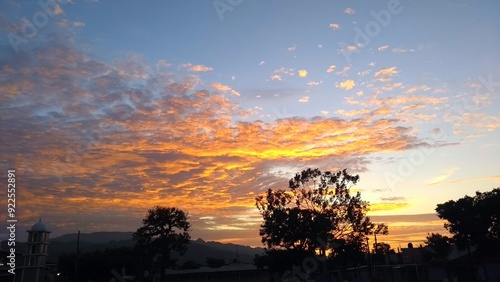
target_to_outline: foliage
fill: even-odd
[[[147,216],[143,220],[143,226],[137,229],[133,236],[137,248],[142,250],[151,257],[157,257],[161,267],[172,266],[175,261],[170,254],[173,251],[183,255],[187,249],[190,238],[189,232],[190,224],[187,219],[187,214],[183,211],[179,209],[171,207],[164,207],[158,206],[153,209],[149,210]]]
[[[486,243],[497,248],[500,243],[500,188],[496,188],[489,192],[476,192],[476,195],[472,197],[466,195],[456,201],[452,200],[437,205],[436,211],[439,217],[447,221],[444,226],[453,236],[453,240],[460,249],[474,245],[478,245],[480,247],[484,247]]]
[[[295,175],[289,182],[289,190],[280,189],[276,190],[269,189],[265,196],[257,196],[256,205],[263,218],[260,230],[260,235],[268,251],[288,250],[305,251],[313,254],[317,251],[324,255],[328,248],[334,256],[342,252],[341,248],[335,248],[336,245],[346,247],[351,245],[357,248],[362,248],[368,234],[381,233],[387,234],[387,226],[380,224],[378,228],[366,215],[370,204],[362,200],[359,192],[352,196],[349,189],[359,181],[359,175],[349,175],[346,170],[335,172],[322,172],[318,169],[307,169]]]
[[[386,255],[387,254],[393,254],[395,253],[394,249],[391,249],[391,246],[387,243],[383,242],[373,243],[373,252],[376,254]]]
[[[452,246],[452,242],[451,238],[442,235],[438,233],[432,233],[427,235],[425,243],[432,251],[434,256],[435,257],[439,259],[443,259],[447,258],[451,251]]]

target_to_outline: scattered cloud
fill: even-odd
[[[298,100],[298,101],[302,103],[306,103],[309,102],[310,97],[308,96],[303,96],[303,97]]]
[[[335,65],[331,65],[331,67],[330,65],[326,72],[329,73],[335,72],[334,71],[336,67]]]
[[[303,70],[298,70],[299,77],[306,77],[308,73],[307,70],[305,70],[301,69]]]
[[[355,11],[351,8],[346,8],[343,12],[346,14],[351,15],[355,14]]]
[[[340,71],[336,72],[336,75],[344,76],[348,76],[347,75],[351,68],[350,66],[346,66],[341,70],[343,71]]]
[[[368,75],[371,71],[372,70],[366,70],[358,72],[359,77],[360,76],[364,76]]]
[[[210,87],[212,87],[217,90],[220,91],[230,91],[231,89],[232,88],[226,85],[223,85],[219,83],[214,83],[210,85],[212,86]]]
[[[307,82],[307,85],[312,86],[317,86],[321,84],[322,84],[323,81],[311,81]]]
[[[294,75],[294,69],[292,68],[286,68],[282,67],[279,69],[277,69],[273,71],[273,73],[278,74],[282,74],[292,76]]]
[[[441,175],[437,176],[433,178],[427,182],[427,185],[434,185],[442,183],[455,173],[455,172],[460,169],[457,167],[455,167],[448,170]]]
[[[388,49],[389,47],[389,45],[384,45],[379,47],[378,46],[378,51],[384,51]]]
[[[346,81],[342,81],[338,86],[338,88],[340,88],[346,90],[351,90],[356,85],[354,81],[352,80],[344,80]]]
[[[322,109],[321,113],[323,116],[327,116],[329,113],[329,111],[323,110]]]
[[[408,52],[413,52],[416,50],[405,48],[400,47],[398,48],[393,48],[392,51],[394,53],[400,54]]]
[[[374,76],[375,80],[382,82],[387,82],[391,80],[392,76],[393,76],[398,73],[396,67],[392,67],[388,68],[383,68],[377,71]]]
[[[272,75],[271,78],[273,80],[277,80],[281,81],[282,79],[281,75],[274,74],[276,75]]]
[[[294,44],[286,49],[288,50],[286,51],[292,52],[296,50],[297,46],[298,45]]]
[[[265,64],[266,62],[263,60],[261,60],[259,64],[259,66],[261,66]]]
[[[186,63],[188,64],[181,64],[181,68],[187,69],[188,70],[192,72],[206,72],[211,71],[214,69],[212,68],[207,66],[201,65],[193,65],[190,63]]]
[[[60,15],[64,13],[64,12],[60,5],[55,5],[55,8],[53,12],[54,15]]]
[[[347,46],[347,51],[351,52],[355,52],[358,48],[358,47],[354,45],[351,45]]]
[[[340,25],[336,23],[333,23],[329,24],[329,26],[330,28],[335,30],[340,29]]]

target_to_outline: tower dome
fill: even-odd
[[[41,222],[41,219],[39,219],[39,222],[35,224],[31,227],[31,231],[41,231],[50,232],[45,224]]]

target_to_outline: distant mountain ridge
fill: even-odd
[[[190,260],[203,264],[207,257],[220,258],[228,262],[238,258],[239,261],[246,263],[252,263],[255,255],[264,253],[264,249],[229,243],[223,243],[211,241],[207,242],[200,238],[196,240],[191,240],[187,250],[183,256],[179,258],[179,263]],[[96,232],[92,233],[80,233],[80,244],[79,248],[81,252],[92,252],[96,250],[102,250],[109,248],[130,247],[134,245],[132,237],[133,232]],[[77,232],[72,234],[67,234],[50,239],[49,252],[48,261],[57,262],[60,255],[64,253],[72,253],[76,251],[76,245],[78,236]],[[24,252],[25,248],[25,243],[17,242],[16,245],[17,250]],[[7,241],[3,241],[0,245],[2,249],[7,249]]]

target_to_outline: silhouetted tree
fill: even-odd
[[[451,238],[442,235],[438,233],[432,233],[427,235],[425,243],[431,250],[433,253],[434,258],[443,259],[447,258],[451,251],[452,245]]]
[[[333,173],[328,171],[322,173],[319,169],[308,169],[296,174],[289,182],[289,191],[282,189],[275,190],[269,189],[265,196],[257,196],[256,205],[262,216],[264,221],[261,225],[260,234],[268,252],[270,251],[291,250],[313,254],[317,252],[324,255],[329,248],[334,256],[343,253],[345,249],[362,249],[367,235],[376,232],[376,225],[365,215],[369,208],[368,202],[362,200],[359,191],[354,196],[350,192],[350,188],[358,182],[359,177],[348,174],[346,170]],[[380,224],[381,228],[378,232],[387,232],[387,226]]]
[[[439,217],[447,221],[444,226],[453,236],[453,240],[460,249],[468,248],[473,245],[477,245],[481,248],[485,246],[493,247],[497,249],[500,244],[500,188],[496,188],[489,192],[476,192],[475,197],[465,196],[457,200],[451,200],[437,206],[436,211]]]
[[[147,216],[143,220],[143,226],[137,229],[137,231],[133,234],[133,238],[136,243],[136,247],[143,250],[151,256],[155,256],[159,264],[162,282],[164,275],[164,269],[173,265],[176,260],[172,258],[171,251],[176,252],[181,255],[185,253],[190,239],[189,231],[190,225],[187,219],[187,214],[183,211],[179,209],[171,207],[164,207],[158,206],[153,209],[149,210]]]
[[[383,255],[390,254],[394,254],[395,252],[393,248],[392,250],[390,244],[383,242],[373,243],[373,251],[374,253]]]

